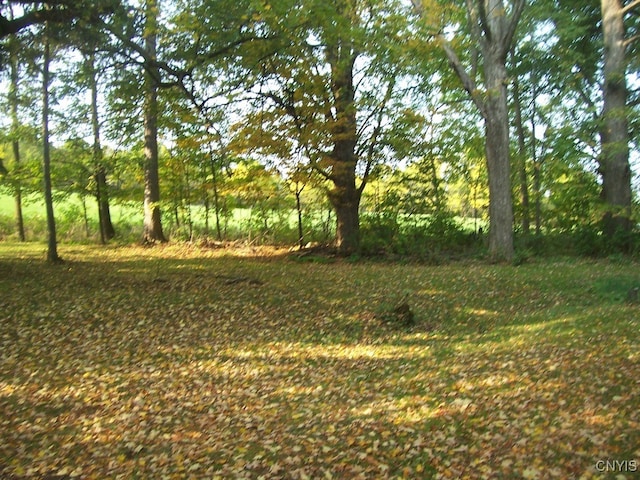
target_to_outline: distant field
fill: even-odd
[[[39,218],[45,218],[45,207],[42,195],[28,195],[23,198],[23,214],[26,217]],[[54,207],[59,217],[71,211],[82,211],[82,203],[79,197],[75,196],[70,196],[61,201],[56,201]],[[141,206],[139,214],[135,208],[115,204],[111,207],[111,211],[114,221],[124,218],[130,218],[135,215],[139,215],[141,221]],[[15,210],[14,198],[9,195],[0,192],[0,216],[13,217]],[[96,204],[93,199],[87,199],[86,205],[88,215],[92,221],[97,221],[98,214]]]
[[[69,196],[60,201],[56,201],[54,206],[56,221],[59,227],[59,234],[62,239],[82,240],[84,236],[84,209],[81,199],[77,196]],[[112,220],[117,231],[127,237],[140,237],[143,219],[142,201],[138,204],[125,205],[113,202],[110,209]],[[23,197],[23,213],[29,239],[43,240],[44,236],[46,217],[44,201],[41,195],[31,195]],[[249,237],[253,234],[248,226],[252,217],[251,208],[235,208],[230,216],[221,220],[227,235],[233,238],[244,235]],[[14,234],[14,225],[15,205],[13,197],[0,192],[0,239]],[[92,236],[97,237],[98,212],[95,200],[89,197],[86,202],[86,210]],[[163,225],[172,238],[180,236],[173,212],[164,207],[163,214]],[[191,218],[197,231],[202,232],[205,226],[205,211],[203,206],[194,204],[191,208]],[[276,218],[275,214],[268,224],[283,223],[289,230],[295,231],[297,219],[296,211],[291,211],[284,219]],[[210,211],[209,221],[210,235],[215,235],[215,213]],[[255,220],[256,212],[254,211],[253,231],[260,225]],[[290,241],[295,242],[295,237],[291,237]],[[179,227],[185,230],[186,225]],[[180,218],[182,224],[185,218]]]
[[[292,245],[297,243],[297,214],[294,209],[283,213],[271,213],[266,225],[259,217],[258,211],[247,208],[234,208],[231,215],[220,220],[224,238],[228,240],[244,239],[252,242],[286,244]],[[62,241],[93,242],[98,241],[98,211],[94,198],[87,198],[85,206],[78,196],[69,196],[55,202],[54,208],[59,237]],[[138,203],[124,204],[113,202],[111,206],[111,217],[120,239],[127,242],[139,239],[142,232],[142,201]],[[44,201],[40,194],[25,196],[23,200],[23,210],[28,240],[43,240],[46,236],[46,222]],[[326,212],[322,213],[316,211],[311,217],[305,212],[305,241],[322,242],[330,241],[333,235],[334,223],[334,215],[327,223]],[[5,193],[0,193],[0,238],[15,239],[15,229],[14,220],[15,210],[14,199]],[[176,224],[175,213],[165,206],[163,210],[163,227],[167,235],[174,240],[189,240],[189,232],[185,219],[181,214],[180,225]],[[191,210],[191,219],[193,223],[195,236],[200,237],[205,236],[205,211],[202,205],[192,205]],[[481,227],[486,229],[486,221],[469,218],[457,218],[465,231],[472,232]],[[415,215],[411,217],[400,216],[399,221],[408,224],[428,224],[430,216],[426,215]],[[209,237],[216,237],[215,214],[210,210],[209,217]],[[84,220],[85,207],[90,232],[87,238]]]

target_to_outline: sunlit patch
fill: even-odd
[[[21,273],[20,283],[0,277],[8,293],[1,307],[10,312],[0,324],[0,456],[9,475],[40,477],[63,475],[81,478],[282,478],[433,478],[596,477],[595,459],[630,458],[639,443],[637,397],[638,323],[630,306],[597,302],[588,285],[595,277],[638,269],[635,265],[583,262],[531,265],[521,269],[479,265],[409,266],[335,263],[329,266],[225,257],[220,251],[199,253],[190,248],[78,248],[69,253],[74,271],[41,266],[41,251],[23,261],[15,249],[6,254]],[[432,330],[383,328],[372,315],[378,304],[406,290],[415,295],[410,300],[419,322],[432,322]],[[263,285],[237,283],[221,287],[210,278],[229,274],[265,280]]]

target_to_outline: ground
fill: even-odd
[[[618,258],[597,261],[569,259],[535,261],[518,267],[467,261],[438,266],[344,260],[267,251],[212,249],[178,245],[153,248],[127,247],[61,246],[62,265],[46,265],[43,246],[0,243],[0,478],[39,478],[195,478],[313,478],[490,478],[636,478],[640,469],[640,371],[639,306],[626,301],[627,291],[640,283],[638,264]],[[393,309],[401,299],[415,315],[412,326],[393,322]]]

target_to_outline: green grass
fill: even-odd
[[[527,263],[519,267],[487,265],[469,261],[435,267],[363,262],[299,262],[262,249],[237,251],[209,250],[178,245],[156,248],[61,245],[65,263],[54,267],[43,262],[45,246],[0,243],[0,443],[0,476],[7,478],[59,475],[81,478],[600,478],[633,478],[634,472],[598,472],[598,460],[640,461],[639,306],[626,304],[620,292],[640,282],[637,264],[602,261],[562,260]],[[410,329],[381,321],[379,313],[405,296],[417,318]]]
[[[234,208],[229,218],[221,218],[222,227],[226,240],[245,239],[252,241],[287,243],[294,246],[297,240],[297,213],[292,210],[282,219],[273,213],[268,223],[272,233],[260,232],[262,223],[256,219],[257,211],[252,212],[250,208]],[[86,205],[90,231],[88,239],[85,231],[83,206],[80,198],[74,194],[57,200],[54,205],[54,214],[56,219],[58,239],[74,242],[99,243],[97,206],[93,198],[86,198]],[[111,217],[119,239],[121,243],[135,242],[141,238],[143,221],[142,199],[138,206],[135,202],[125,203],[112,202],[110,207]],[[41,195],[26,195],[23,200],[23,212],[28,240],[44,241],[46,237],[46,216],[44,202]],[[16,239],[14,220],[15,206],[13,197],[4,193],[0,193],[0,239]],[[179,240],[188,240],[187,225],[176,226],[174,214],[165,204],[163,210],[163,228],[170,237]],[[205,210],[202,205],[193,205],[191,209],[191,217],[198,235],[204,236]],[[305,228],[309,231],[309,222],[313,223],[313,232],[307,232],[309,241],[318,241],[321,220],[317,215],[305,215]],[[209,237],[215,237],[215,215],[211,210],[209,221]],[[183,225],[186,219],[180,218]]]

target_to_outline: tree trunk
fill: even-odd
[[[220,214],[221,209],[218,186],[218,179],[216,161],[215,163],[213,151],[210,151],[210,165],[212,176],[214,199],[215,220],[216,224],[216,232],[218,241],[222,241],[223,237],[221,229]]]
[[[49,138],[49,102],[50,64],[50,44],[45,32],[44,46],[43,65],[42,110],[43,161],[43,170],[44,192],[47,220],[48,242],[47,261],[51,263],[58,263],[62,260],[58,255],[57,249],[56,226],[55,222],[53,201],[50,162],[51,164]]]
[[[542,159],[538,156],[537,139],[535,134],[537,126],[536,122],[537,108],[537,98],[538,94],[537,83],[534,78],[532,85],[532,90],[531,115],[530,119],[531,127],[531,155],[533,167],[533,184],[534,204],[535,232],[536,236],[540,236],[542,232]]]
[[[98,106],[98,92],[97,73],[95,67],[95,56],[92,52],[87,58],[90,73],[91,93],[91,107],[92,125],[94,141],[93,146],[93,158],[95,171],[94,178],[96,182],[96,199],[98,207],[100,234],[101,242],[104,243],[115,236],[115,230],[111,220],[106,173],[103,163],[103,154],[101,144],[100,128]]]
[[[603,232],[610,237],[618,230],[628,231],[632,228],[631,215],[631,176],[629,160],[629,131],[626,107],[627,97],[625,51],[625,34],[622,2],[618,0],[601,0],[604,41],[604,74],[601,140],[600,172],[602,176],[602,197],[606,205],[606,210],[603,220]]]
[[[514,104],[515,122],[518,139],[518,173],[520,185],[520,194],[522,213],[521,226],[522,224],[522,232],[525,236],[529,236],[530,232],[530,202],[528,185],[527,162],[526,135],[524,129],[519,84],[516,78],[514,82],[513,96],[514,98]]]
[[[511,190],[510,167],[509,123],[507,103],[507,82],[506,63],[507,55],[525,4],[525,0],[513,0],[510,9],[506,8],[503,0],[466,0],[467,11],[471,33],[482,54],[484,82],[484,91],[478,87],[476,81],[464,67],[449,41],[442,34],[438,37],[452,66],[472,100],[483,116],[486,136],[485,143],[489,181],[489,210],[490,218],[489,247],[490,255],[493,261],[510,261],[514,256],[513,235],[513,206]],[[418,11],[422,12],[420,0],[412,0]]]
[[[360,242],[359,213],[359,207],[361,195],[355,184],[355,163],[343,160],[338,160],[339,163],[334,166],[334,187],[329,193],[329,199],[336,213],[336,246],[339,254],[344,255],[349,255],[355,253],[359,250]],[[341,157],[333,157],[337,159]]]
[[[21,162],[19,136],[18,99],[18,86],[19,78],[18,63],[15,52],[15,48],[12,44],[10,54],[10,74],[9,99],[11,115],[12,135],[12,147],[14,159],[14,171],[19,175]],[[26,238],[24,226],[24,219],[22,209],[22,191],[20,183],[20,178],[16,178],[13,185],[14,189],[15,212],[16,230],[20,241],[24,242]]]
[[[356,167],[357,161],[355,153],[357,141],[357,127],[355,101],[355,88],[353,80],[353,69],[356,55],[350,42],[341,40],[327,49],[327,55],[331,69],[331,85],[335,115],[330,130],[333,146],[329,159],[331,170],[329,177],[335,186],[329,193],[329,199],[336,212],[337,227],[336,232],[336,246],[339,254],[346,256],[358,252],[360,245],[359,210],[362,188],[356,188]]]
[[[505,63],[501,60],[499,51],[485,52],[484,71],[486,88],[485,113],[486,152],[489,182],[489,214],[490,218],[489,249],[492,259],[499,261],[512,259],[514,254],[513,245],[513,204],[511,188],[509,128],[509,121],[507,104],[506,73]]]
[[[304,236],[303,221],[303,216],[301,200],[301,196],[304,186],[300,189],[298,182],[296,182],[295,189],[296,205],[297,217],[298,239],[298,244],[300,248],[304,248],[305,242]]]
[[[156,242],[166,242],[161,223],[159,172],[158,145],[157,139],[158,97],[157,93],[158,87],[159,71],[156,65],[147,64],[145,74],[144,123],[144,152],[145,156],[144,171],[144,208],[143,243],[152,244]],[[145,48],[151,58],[156,60],[157,40],[157,23],[158,7],[157,0],[147,0],[146,5]]]

